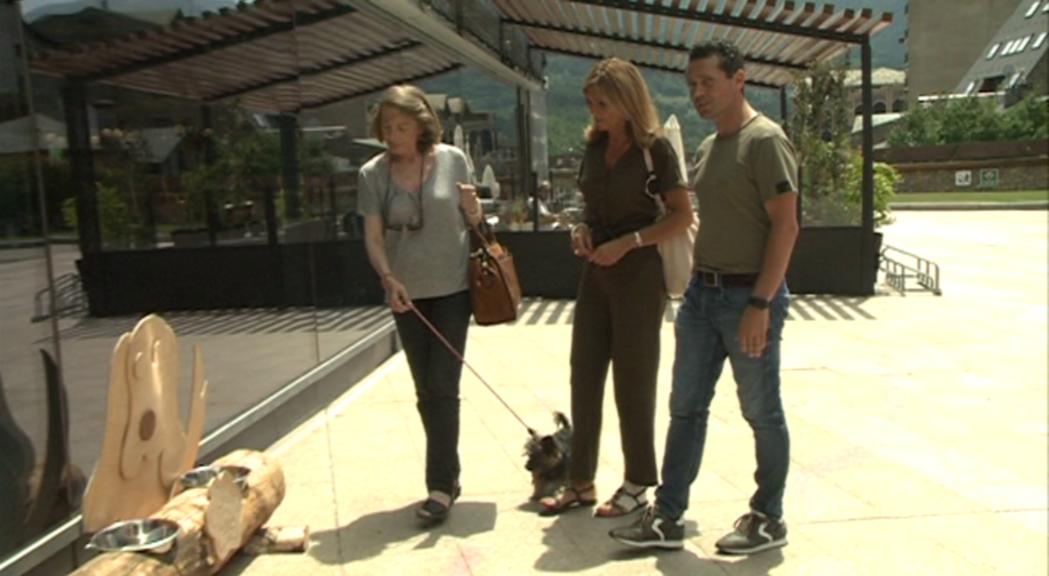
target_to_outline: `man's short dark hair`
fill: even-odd
[[[744,61],[742,53],[734,43],[726,40],[712,40],[697,44],[690,50],[689,62],[710,57],[711,56],[717,56],[719,68],[728,76],[732,76],[744,67]]]

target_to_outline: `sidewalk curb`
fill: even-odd
[[[942,211],[1005,210],[1044,210],[1049,209],[1049,201],[1030,201],[1026,202],[960,202],[956,203],[922,202],[889,203],[890,209],[904,211],[908,210],[919,211]]]

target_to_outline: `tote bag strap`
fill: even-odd
[[[649,148],[646,147],[642,149],[647,172],[644,188],[644,193],[657,204],[661,214],[666,212],[665,204],[660,194],[651,192],[650,189],[651,185],[658,182],[658,177],[655,171],[653,159]]]

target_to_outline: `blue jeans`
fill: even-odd
[[[755,475],[757,490],[750,501],[751,509],[777,519],[783,516],[782,503],[789,462],[789,437],[780,396],[780,339],[789,304],[789,294],[785,284],[780,286],[770,303],[768,344],[760,358],[750,358],[741,351],[738,339],[738,327],[752,289],[748,287],[707,287],[694,277],[685,294],[675,321],[676,345],[670,405],[671,418],[662,467],[662,483],[656,491],[656,504],[661,514],[673,519],[679,519],[688,508],[690,486],[697,476],[703,455],[710,406],[726,357],[731,363],[743,416],[753,430],[756,444],[757,468]]]

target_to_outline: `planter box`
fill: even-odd
[[[176,310],[302,306],[339,307],[381,304],[385,295],[369,264],[361,238],[336,241],[204,247],[129,251],[110,251],[87,255],[79,264],[92,315],[102,316]],[[861,228],[806,228],[801,231],[787,277],[792,292],[851,295],[872,295],[876,269],[863,269],[863,236]],[[567,231],[545,232],[500,232],[497,236],[513,255],[524,296],[551,299],[575,299],[583,261],[571,254]]]

